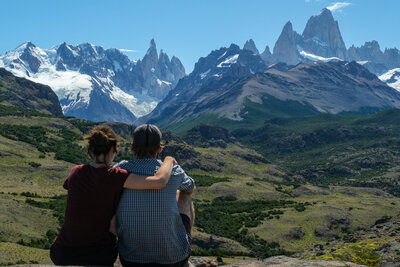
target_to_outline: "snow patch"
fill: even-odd
[[[300,55],[312,61],[321,61],[325,62],[334,61],[343,61],[342,59],[335,57],[326,58],[324,57],[319,56],[309,53],[308,53],[304,51],[300,51]]]
[[[122,71],[122,69],[120,65],[117,61],[113,60],[114,70],[118,72],[121,71]]]
[[[261,104],[263,104],[263,102],[260,96],[256,95],[250,95],[249,97],[248,95],[248,100],[254,103]]]
[[[363,65],[367,64],[369,61],[356,61],[358,64]]]
[[[226,55],[227,51],[225,51],[219,58],[218,56],[218,60],[219,60]]]
[[[203,79],[206,77],[211,70],[212,69],[208,69],[206,72],[200,73],[200,78]]]
[[[157,106],[158,102],[155,98],[144,96],[140,93],[132,94],[134,93],[129,94],[125,92],[118,87],[112,86],[110,91],[110,95],[113,100],[120,103],[131,111],[136,117],[140,117],[148,114]],[[112,81],[107,81],[111,84],[113,84]]]
[[[229,57],[224,61],[220,63],[217,67],[219,68],[230,67],[231,65],[236,63],[239,56],[239,54],[235,54],[235,55]]]
[[[168,86],[172,85],[170,84],[172,83],[163,80],[157,79],[157,83],[159,86],[160,87],[164,84]]]
[[[69,50],[70,50],[74,57],[78,57],[80,55],[77,53],[78,52],[72,49],[71,48],[67,43],[66,46]]]
[[[42,72],[35,74],[31,74],[31,77],[27,77],[32,81],[50,86],[56,94],[60,100],[65,99],[76,100],[78,95],[83,102],[89,103],[90,99],[90,94],[92,90],[92,85],[91,81],[92,79],[89,75],[83,74],[73,71],[65,71],[61,72]]]

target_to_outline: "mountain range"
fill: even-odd
[[[269,53],[269,47],[260,56],[265,60],[271,62],[283,62],[291,65],[295,65],[301,62],[314,61],[339,61],[343,60],[348,61],[356,61],[364,66],[376,75],[380,75],[392,69],[400,66],[400,51],[396,48],[385,49],[382,53],[379,44],[376,40],[367,42],[359,48],[353,45],[347,49],[341,35],[338,22],[335,21],[330,10],[324,8],[320,12],[309,19],[302,34],[301,35],[294,31],[290,21],[286,23],[273,49],[273,54]],[[251,39],[250,42],[254,45],[245,44],[244,49],[248,49],[257,54],[258,51]]]
[[[158,55],[155,40],[151,40],[150,47],[142,60],[132,61],[118,49],[107,49],[87,43],[73,46],[63,43],[51,49],[42,49],[29,42],[24,44],[0,57],[0,64],[15,75],[20,77],[24,77],[38,83],[49,85],[57,95],[61,104],[65,115],[98,121],[119,121],[132,123],[135,119],[148,113],[157,105],[185,74],[185,70],[179,59],[175,57],[169,59],[168,55],[161,50]]]
[[[286,23],[271,53],[268,45],[261,54],[253,40],[248,40],[241,49],[235,45],[213,51],[205,58],[200,58],[191,74],[181,79],[178,84],[170,93],[150,114],[138,119],[138,123],[148,122],[161,124],[165,127],[172,123],[180,123],[191,118],[192,121],[204,114],[216,117],[239,121],[249,118],[249,102],[260,105],[256,111],[265,118],[313,114],[317,112],[336,114],[341,113],[369,113],[388,108],[399,108],[400,100],[398,91],[400,75],[400,54],[398,48],[388,49],[382,52],[377,41],[368,42],[359,49],[353,46],[347,49],[340,32],[338,22],[334,20],[331,11],[325,8],[309,19],[302,35],[294,31],[291,22]]]
[[[295,66],[289,66],[284,63],[277,63],[266,66],[261,58],[248,50],[242,50],[234,44],[227,48],[223,48],[212,52],[205,58],[200,59],[192,73],[180,80],[178,84],[169,94],[150,114],[138,119],[137,123],[149,122],[159,124],[165,127],[207,114],[216,117],[238,122],[257,123],[253,116],[261,117],[265,120],[269,118],[308,115],[319,113],[370,113],[389,108],[400,108],[400,93],[386,84],[360,64],[353,62],[340,61],[326,62],[306,62],[300,63]]]
[[[150,47],[142,60],[132,61],[118,49],[107,49],[87,43],[78,45],[61,44],[51,49],[42,49],[29,42],[24,44],[0,57],[0,65],[17,76],[50,86],[57,95],[65,115],[97,121],[118,121],[137,124],[147,122],[177,122],[187,118],[209,113],[236,121],[242,120],[245,103],[248,99],[254,103],[265,104],[265,95],[284,102],[293,101],[284,112],[275,112],[275,115],[294,115],[301,110],[300,114],[313,114],[317,112],[339,113],[344,112],[369,112],[398,106],[399,97],[396,91],[387,87],[377,79],[376,75],[390,87],[400,90],[400,51],[396,48],[381,50],[378,41],[367,42],[361,47],[352,46],[347,49],[340,32],[339,25],[334,19],[330,10],[325,8],[309,19],[301,36],[294,30],[290,21],[285,24],[282,31],[271,52],[268,45],[261,53],[251,38],[241,48],[235,44],[212,51],[207,57],[201,57],[195,65],[194,70],[188,75],[179,59],[175,56],[170,59],[162,50],[158,53],[154,39],[150,43]],[[257,86],[244,85],[248,82]]]

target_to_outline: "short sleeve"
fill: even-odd
[[[67,191],[69,187],[69,183],[72,177],[75,176],[78,171],[82,166],[83,165],[78,165],[74,167],[73,168],[68,176],[65,181],[63,185],[64,190],[65,188]]]
[[[111,173],[113,177],[112,177],[114,181],[113,184],[115,184],[117,190],[119,190],[123,189],[123,185],[124,185],[129,174],[129,172],[119,167],[116,167],[112,169],[111,168],[112,172]]]
[[[193,190],[195,185],[195,183],[193,179],[184,172],[179,175],[180,177],[181,175],[182,179],[181,183],[178,188],[178,189],[185,192],[189,192]]]
[[[113,165],[113,168],[120,167],[122,166],[120,165],[126,164],[129,162],[127,160],[124,160],[120,161],[120,162]]]

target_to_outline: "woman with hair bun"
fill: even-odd
[[[112,163],[117,152],[117,142],[116,135],[110,127],[102,125],[94,128],[85,139],[88,140],[88,154],[92,161],[87,164],[75,166],[64,183],[63,187],[68,190],[67,203],[64,223],[50,250],[50,257],[55,265],[92,265],[113,266],[118,254],[118,248],[115,234],[111,233],[113,227],[111,222],[116,212],[123,188],[140,190],[151,189],[161,189],[165,187],[170,177],[173,166],[177,162],[171,157],[166,157],[163,164],[154,176],[147,177],[135,175],[117,167],[112,169]]]

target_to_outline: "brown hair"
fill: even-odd
[[[151,158],[158,155],[156,155],[159,148],[163,146],[163,145],[161,142],[158,146],[146,147],[141,147],[134,144],[136,143],[131,143],[131,144],[130,148],[135,157],[139,159],[147,158]]]
[[[133,137],[133,141],[131,145],[131,150],[134,154],[136,158],[152,158],[157,156],[158,149],[162,146],[161,140],[162,136],[161,132],[156,125],[148,124],[144,124],[139,126],[134,130]]]
[[[102,154],[106,155],[113,147],[116,152],[117,150],[117,140],[116,135],[112,129],[109,126],[101,125],[92,129],[90,135],[86,136],[84,140],[88,140],[89,145],[88,148],[88,155],[93,159],[95,159]]]

